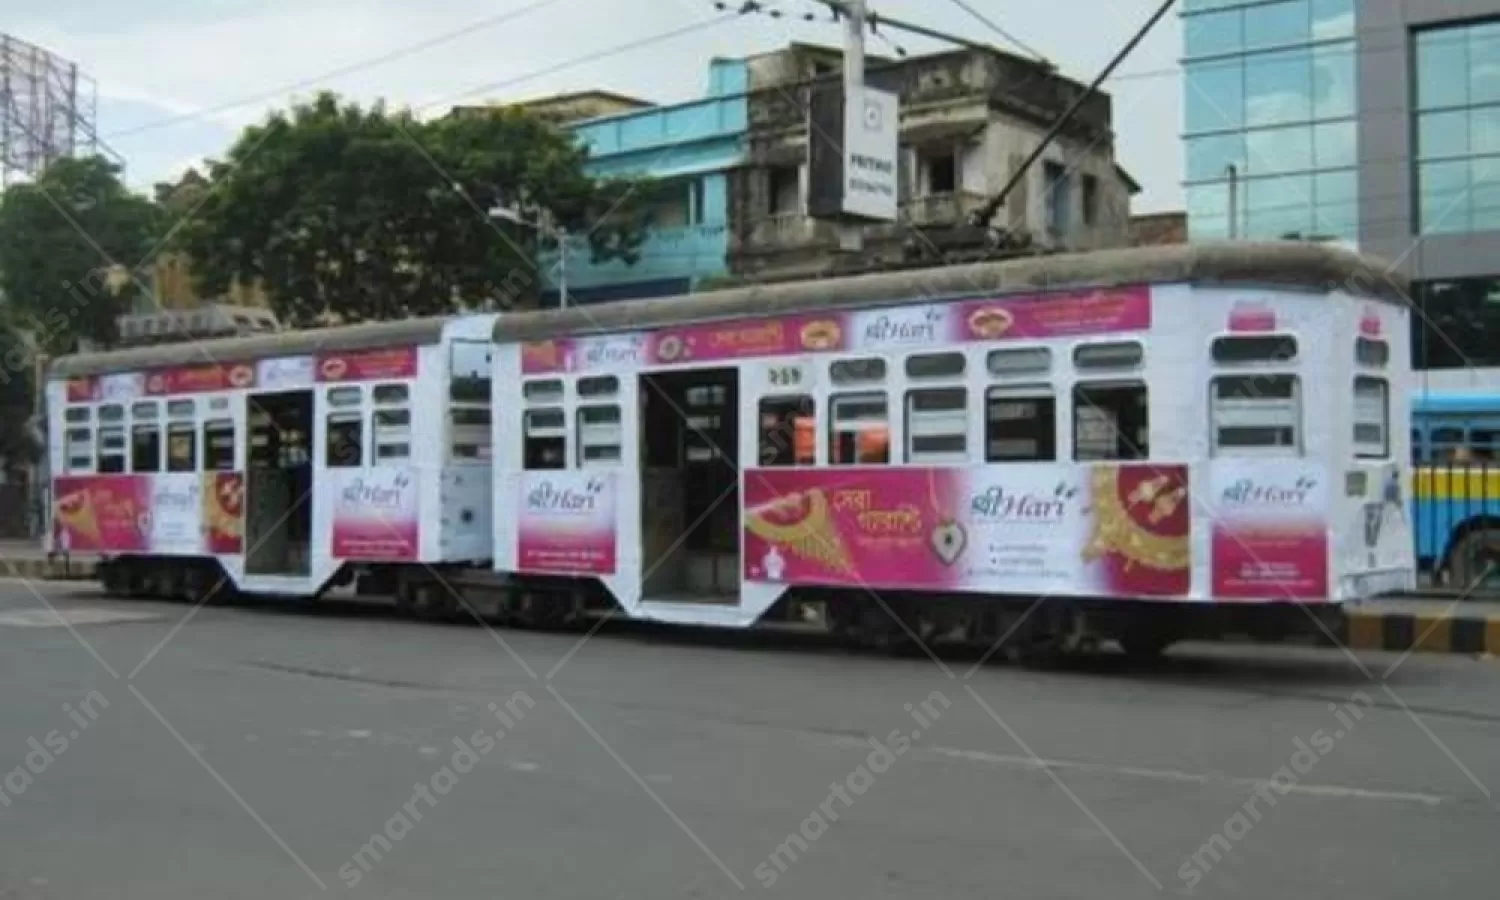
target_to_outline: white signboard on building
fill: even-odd
[[[892,222],[897,218],[898,198],[898,154],[899,98],[897,94],[865,87],[847,96],[844,109],[843,174],[843,211],[849,215]]]

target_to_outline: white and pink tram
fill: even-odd
[[[592,604],[641,620],[738,628],[819,611],[835,631],[866,643],[949,637],[988,642],[1008,632],[1027,647],[1067,648],[1105,638],[1150,654],[1183,637],[1240,631],[1269,637],[1337,628],[1343,604],[1414,586],[1415,570],[1405,504],[1408,485],[1409,324],[1403,284],[1374,260],[1331,247],[1300,243],[1187,246],[1124,250],[761,287],[502,317],[494,326],[494,566],[529,611],[567,617]]]
[[[212,592],[313,596],[359,575],[387,584],[409,603],[421,594],[413,587],[451,570],[488,562],[491,544],[491,336],[494,314],[362,325],[69,356],[54,362],[47,387],[52,496],[49,549],[102,556],[101,579],[113,593],[200,598]]]

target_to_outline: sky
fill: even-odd
[[[774,49],[792,40],[837,45],[843,31],[814,0],[763,0],[783,18],[755,14],[608,57],[602,50],[721,16],[710,0],[374,0],[77,0],[0,0],[0,30],[75,62],[97,85],[99,135],[125,160],[127,182],[142,190],[222,153],[245,125],[323,88],[363,102],[378,99],[433,115],[457,103],[522,100],[570,90],[606,89],[660,102],[687,101],[703,94],[711,57],[738,57]],[[1182,208],[1180,22],[1170,13],[1124,63],[1106,88],[1113,96],[1118,161],[1144,186],[1133,207],[1139,213]],[[1077,81],[1089,82],[1157,6],[1156,0],[969,0],[971,6]],[[1025,52],[950,0],[869,0],[870,9],[1017,52]],[[947,49],[939,42],[884,30],[868,44],[871,53],[890,53],[892,41],[912,54]],[[799,20],[808,11],[819,15],[814,23]]]

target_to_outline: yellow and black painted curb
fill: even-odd
[[[1500,655],[1500,615],[1489,616],[1463,613],[1462,608],[1450,610],[1447,604],[1433,604],[1442,607],[1429,613],[1396,612],[1362,609],[1349,611],[1341,638],[1347,647],[1355,650],[1370,649],[1403,652],[1408,651],[1478,655],[1483,654]]]
[[[60,557],[30,556],[15,558],[0,558],[0,578],[16,578],[39,581],[44,580],[91,580],[95,577],[96,563],[93,559],[83,560]]]

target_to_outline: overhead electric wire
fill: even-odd
[[[1033,57],[1039,62],[1056,67],[1048,58],[1013,35],[964,0],[951,0],[955,5],[1008,41]]]
[[[562,2],[562,0],[535,0],[527,5],[487,17],[421,41],[399,47],[378,56],[345,65],[326,72],[269,90],[192,112],[169,117],[110,133],[102,138],[116,139],[191,121],[286,95],[295,91],[316,86],[330,80],[385,64],[521,17],[528,14]]]

